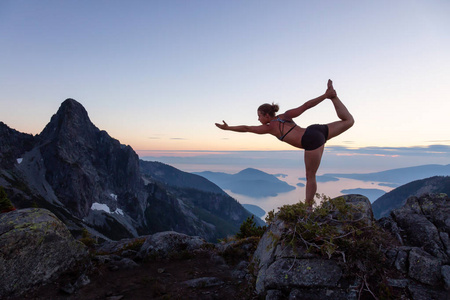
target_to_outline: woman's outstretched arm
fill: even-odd
[[[307,110],[317,105],[327,98],[330,99],[334,97],[336,97],[336,91],[333,89],[331,80],[328,80],[328,87],[325,93],[322,95],[316,98],[306,101],[305,103],[298,107],[287,111],[283,114],[284,118],[289,119],[287,118],[292,119],[297,117]]]
[[[271,128],[267,125],[254,126],[242,125],[234,126],[230,126],[224,121],[223,120],[223,124],[217,123],[214,124],[219,128],[223,130],[228,130],[238,132],[248,132],[258,134],[265,134],[269,133],[270,129]]]

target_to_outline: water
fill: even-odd
[[[283,174],[287,176],[278,178],[297,188],[287,193],[281,193],[274,197],[268,197],[256,198],[234,193],[229,190],[225,190],[228,194],[242,204],[252,204],[261,207],[266,213],[272,210],[277,211],[279,207],[288,204],[294,204],[304,200],[305,194],[305,187],[298,187],[297,183],[301,182],[305,184],[305,182],[298,179],[304,176],[304,170],[300,168],[257,168],[260,170],[270,174]],[[345,189],[363,188],[364,189],[379,189],[389,193],[393,188],[379,185],[379,182],[368,182],[345,178],[338,181],[322,182],[318,182],[318,188],[317,192],[332,198],[342,195],[341,191]],[[234,174],[242,170],[242,166],[224,165],[173,165],[174,167],[187,172],[193,172],[210,171]],[[320,174],[332,172],[329,170],[320,170]],[[261,218],[264,220],[265,216]]]
[[[237,200],[242,204],[253,204],[260,207],[267,212],[273,210],[278,211],[278,208],[286,204],[294,204],[304,200],[305,194],[305,187],[296,187],[295,190],[285,193],[281,193],[274,197],[255,198],[233,193],[229,190],[225,190],[229,195]],[[318,183],[318,193],[333,198],[342,195],[341,190],[352,188],[356,188],[379,189],[388,192],[393,188],[378,185],[378,182],[365,182],[357,180],[347,179],[341,179],[337,181],[321,183]],[[285,179],[280,178],[281,180]]]

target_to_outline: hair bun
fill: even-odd
[[[274,112],[278,112],[279,110],[279,106],[277,104],[273,103],[272,104],[272,109]]]
[[[258,112],[259,111],[265,114],[269,114],[272,117],[274,117],[276,112],[279,110],[279,106],[277,104],[271,103],[273,104],[266,103],[264,104],[263,104],[258,108]]]

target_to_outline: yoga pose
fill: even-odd
[[[320,164],[324,149],[324,145],[326,141],[342,133],[354,125],[354,119],[347,109],[337,96],[337,94],[333,87],[331,80],[328,80],[328,84],[326,92],[322,95],[316,98],[309,100],[299,107],[286,111],[284,114],[276,115],[279,109],[278,105],[274,104],[264,104],[259,107],[257,112],[258,119],[263,125],[255,126],[240,125],[238,126],[229,126],[224,120],[222,124],[216,123],[215,125],[221,129],[239,132],[249,132],[257,134],[271,134],[275,136],[280,140],[285,142],[295,147],[305,149],[304,157],[306,176],[306,197],[305,201],[307,205],[312,206],[317,189],[316,174]],[[334,105],[339,121],[323,125],[311,125],[306,128],[302,128],[294,123],[293,119],[299,116],[304,112],[320,103],[326,99],[330,99]]]

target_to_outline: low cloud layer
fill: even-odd
[[[375,147],[355,148],[339,146],[330,146],[326,148],[320,169],[319,174],[330,171],[353,172],[379,171],[396,168],[428,164],[450,164],[450,146],[446,145],[433,145],[424,147]],[[170,151],[170,155],[164,155],[163,151],[156,152],[148,151],[144,151],[140,152],[141,159],[153,161],[158,161],[175,166],[191,166],[202,165],[206,171],[208,165],[219,167],[221,166],[236,166],[260,168],[304,168],[303,155],[303,151],[297,150],[289,151],[226,151],[218,152],[210,151],[206,152],[198,151],[180,151],[178,156],[175,151]]]

